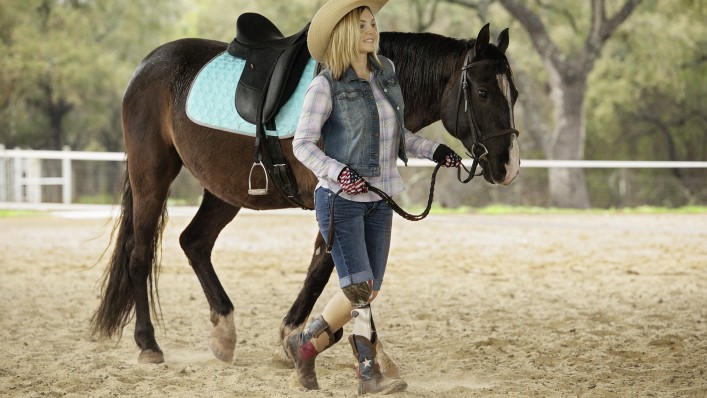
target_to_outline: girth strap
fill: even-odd
[[[266,160],[267,169],[271,171],[272,178],[276,186],[285,197],[291,199],[296,200],[298,194],[298,190],[295,178],[292,173],[282,151],[280,140],[278,137],[268,136],[267,141],[268,154],[270,155],[271,164],[267,164],[269,160]],[[295,203],[300,207],[305,207],[299,202]]]

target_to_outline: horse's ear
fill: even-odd
[[[502,30],[499,35],[497,41],[497,48],[504,53],[505,53],[508,47],[509,43],[509,37],[508,28],[507,28],[503,30]]]
[[[488,45],[490,41],[490,36],[489,29],[490,25],[488,22],[480,31],[476,39],[475,48],[475,56],[479,56],[485,50]]]

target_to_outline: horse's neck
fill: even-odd
[[[405,102],[405,125],[410,131],[415,132],[441,119],[444,105],[445,91],[448,87],[449,80],[453,73],[453,66],[445,67],[450,70],[443,70],[442,65],[456,65],[458,56],[451,54],[447,56],[455,58],[454,62],[439,62],[437,66],[431,68],[429,60],[430,55],[424,54],[424,47],[420,47],[417,39],[425,34],[406,34],[400,35],[394,34],[388,36],[390,42],[386,43],[389,50],[383,53],[394,62],[401,86]]]
[[[410,131],[415,132],[441,119],[441,112],[442,90],[435,90],[431,92],[423,88],[427,86],[417,85],[418,82],[413,80],[413,84],[405,83],[408,79],[413,79],[415,78],[406,76],[405,70],[402,68],[398,75],[401,82],[404,88],[405,110],[405,125]]]

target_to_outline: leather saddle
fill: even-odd
[[[237,111],[242,118],[255,125],[272,123],[274,117],[291,96],[295,89],[310,57],[306,44],[309,23],[300,31],[286,38],[277,27],[265,16],[255,13],[243,13],[237,20],[237,35],[227,48],[229,54],[246,60],[246,65],[241,75],[237,86],[235,102]],[[261,117],[257,114],[262,111]]]
[[[235,106],[238,113],[242,118],[256,126],[254,161],[249,173],[249,195],[268,195],[268,176],[270,176],[279,190],[289,202],[299,207],[306,208],[299,196],[297,182],[284,156],[279,138],[266,135],[265,129],[276,130],[275,116],[295,90],[310,57],[306,42],[309,23],[300,31],[286,38],[275,25],[265,17],[256,13],[243,13],[237,19],[237,35],[229,45],[227,50],[230,55],[245,59],[245,66],[237,85],[235,97]],[[265,179],[265,188],[252,188],[253,174],[257,168],[261,168]]]

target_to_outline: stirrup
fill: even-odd
[[[248,190],[248,194],[255,196],[267,195],[268,191],[268,174],[266,170],[261,161],[257,161],[252,164],[249,174],[248,186],[249,186]],[[256,166],[262,168],[265,179],[265,188],[253,189],[251,184],[253,171]]]

